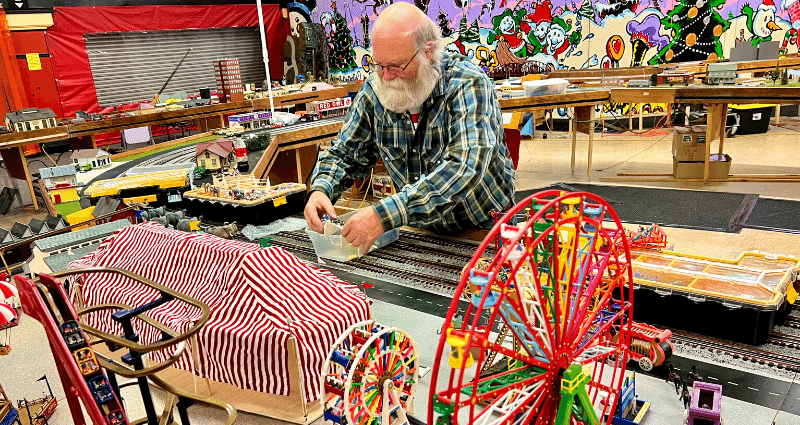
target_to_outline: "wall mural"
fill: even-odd
[[[470,0],[407,0],[422,10],[438,24],[446,41],[446,50],[465,55],[486,71],[516,66],[528,70],[567,69],[656,65],[727,57],[736,42],[760,43],[777,40],[783,53],[792,54],[799,52],[800,0],[782,0],[778,6],[773,0]],[[333,77],[346,81],[360,80],[368,75],[372,63],[369,34],[372,24],[386,6],[400,0],[314,0],[289,3],[291,31],[296,35],[296,24],[308,20],[322,24],[330,52],[330,68]],[[649,105],[648,109],[655,110],[664,106]]]

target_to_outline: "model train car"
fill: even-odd
[[[315,114],[320,118],[325,118],[345,115],[350,108],[352,99],[348,97],[343,98],[339,98],[321,101],[312,101],[307,104],[307,113],[311,115]]]

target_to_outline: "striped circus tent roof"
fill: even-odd
[[[167,229],[153,222],[122,228],[92,253],[70,264],[70,269],[88,267],[119,267],[141,275],[208,304],[211,310],[210,320],[198,335],[197,345],[189,348],[200,355],[200,364],[192,364],[188,351],[176,364],[179,368],[192,371],[202,377],[265,393],[289,395],[289,387],[287,342],[292,336],[296,339],[307,401],[313,401],[320,396],[320,370],[330,347],[349,326],[369,317],[368,301],[356,286],[343,282],[327,271],[310,267],[278,246],[260,249],[258,245],[228,240],[205,234],[193,234]],[[110,302],[137,306],[157,298],[157,292],[119,276],[94,274],[83,276],[82,291],[86,307]],[[184,332],[201,313],[180,303],[172,302],[151,311],[150,316],[179,332]],[[121,331],[107,313],[88,316],[89,324],[117,334]],[[138,330],[144,343],[154,342],[161,335],[153,329],[142,327]],[[150,355],[157,362],[165,360],[170,353],[156,352]]]

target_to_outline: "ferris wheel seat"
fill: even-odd
[[[490,308],[494,306],[497,302],[500,297],[499,293],[495,291],[489,291],[485,301],[484,300],[483,308]],[[482,299],[481,290],[477,290],[471,300],[472,304],[476,307],[480,307],[481,299]]]

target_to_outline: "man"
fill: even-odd
[[[332,203],[356,177],[367,178],[378,157],[382,158],[398,192],[357,213],[345,224],[341,234],[364,254],[384,231],[406,225],[450,233],[467,228],[490,228],[493,223],[491,211],[504,209],[513,203],[515,172],[504,141],[501,115],[493,84],[481,70],[462,56],[444,53],[439,29],[425,14],[409,3],[396,3],[384,9],[374,26],[372,36],[375,70],[355,98],[345,122],[332,147],[320,155],[304,214],[310,229],[322,233],[321,215],[336,216]]]

